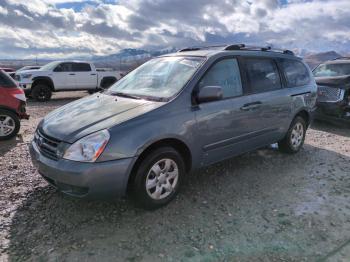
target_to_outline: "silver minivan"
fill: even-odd
[[[147,209],[157,208],[171,201],[177,194],[185,176],[193,169],[204,167],[249,151],[277,142],[282,152],[297,153],[302,146],[315,108],[317,87],[308,66],[290,51],[274,51],[269,48],[248,47],[244,45],[229,45],[220,47],[188,48],[175,53],[155,58],[137,68],[107,90],[68,104],[48,114],[39,124],[30,147],[33,162],[44,179],[64,193],[79,197],[119,197],[128,194],[134,198],[138,204]]]

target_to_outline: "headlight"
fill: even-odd
[[[24,74],[20,76],[22,77],[20,78],[27,79],[28,79],[32,77],[32,74]]]
[[[95,162],[96,160],[101,154],[104,150],[110,138],[109,132],[106,129],[101,131],[97,132],[82,138],[70,146],[66,151],[63,158],[69,160],[83,162]]]

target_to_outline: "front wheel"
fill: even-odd
[[[4,110],[0,110],[0,141],[9,139],[15,136],[16,136],[19,131],[20,127],[20,122],[18,117],[15,113],[8,111]]]
[[[185,164],[180,154],[174,149],[170,147],[163,147],[151,152],[141,163],[136,173],[133,183],[132,195],[137,205],[138,205],[146,209],[156,209],[169,203],[178,193],[182,180],[185,175]]]
[[[279,142],[278,144],[281,151],[287,153],[292,153],[290,154],[296,153],[300,150],[304,143],[306,132],[307,126],[305,121],[302,117],[298,116],[293,121],[284,139]]]
[[[37,84],[39,85],[35,85],[32,89],[32,96],[36,101],[43,102],[51,100],[52,92],[49,86],[42,84]]]

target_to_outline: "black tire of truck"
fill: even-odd
[[[43,102],[48,101],[51,99],[52,93],[51,88],[48,86],[44,84],[37,84],[32,88],[32,92],[31,92],[33,99],[37,100],[35,101]]]

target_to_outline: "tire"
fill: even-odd
[[[278,143],[280,151],[291,154],[297,153],[300,150],[304,143],[307,127],[307,125],[305,121],[302,117],[298,116],[293,120],[293,121],[286,135],[283,140],[282,140]]]
[[[35,85],[32,89],[32,93],[31,91],[32,96],[36,101],[43,102],[48,101],[51,99],[52,93],[51,88],[48,86],[44,84],[37,84],[39,85]]]
[[[27,98],[31,98],[32,96],[31,90],[25,90],[25,95]]]
[[[100,87],[102,90],[105,89],[109,88],[110,87],[115,83],[117,82],[117,79],[114,77],[105,77],[101,80]]]
[[[0,141],[10,139],[16,136],[18,133],[20,129],[20,121],[17,115],[11,111],[3,110],[0,109]],[[10,130],[10,126],[11,128],[13,130]]]
[[[185,165],[182,156],[174,149],[170,147],[163,147],[153,151],[141,162],[136,171],[132,186],[132,197],[136,205],[145,209],[150,210],[159,208],[167,204],[172,200],[173,200],[178,193],[183,179],[185,175]],[[146,184],[148,183],[149,185],[148,190]]]
[[[91,89],[89,90],[88,91],[88,92],[90,95],[96,93],[97,91],[97,89]]]

